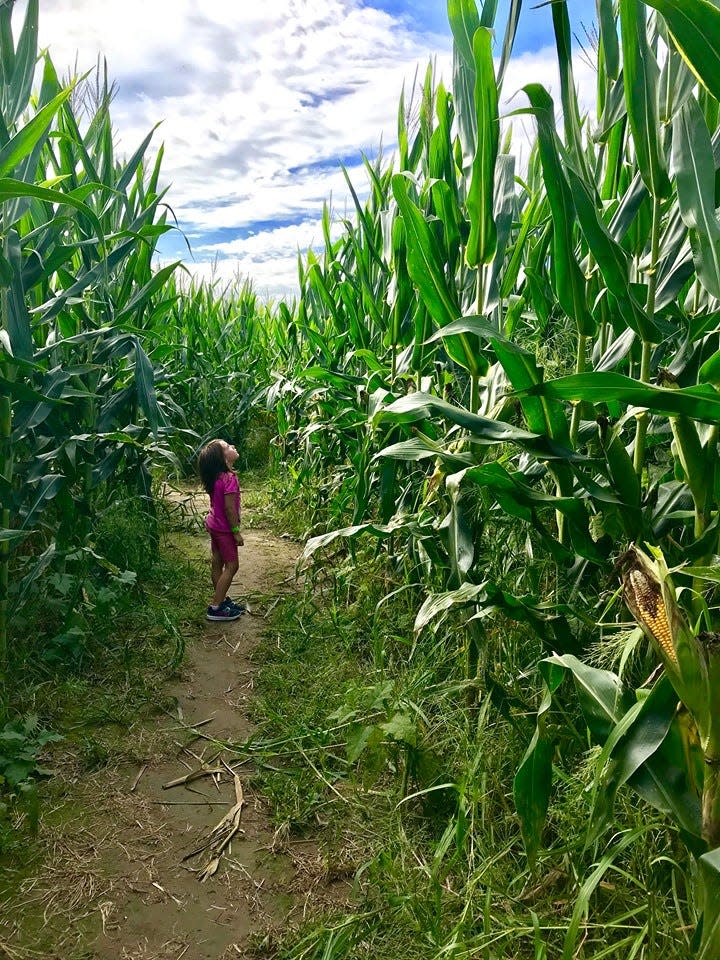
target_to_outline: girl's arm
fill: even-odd
[[[224,503],[226,516],[230,527],[233,531],[235,540],[238,545],[243,545],[244,543],[242,536],[238,529],[232,528],[239,528],[240,519],[238,509],[236,505],[236,493],[226,493],[224,496]]]

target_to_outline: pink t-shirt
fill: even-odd
[[[229,471],[218,474],[210,499],[211,508],[205,522],[207,530],[231,533],[231,526],[225,511],[225,494],[234,494],[236,507],[239,517],[240,507],[240,492],[238,479],[235,473]]]

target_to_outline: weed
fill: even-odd
[[[540,960],[561,954],[570,936],[585,937],[584,956],[601,955],[619,960],[646,943],[652,926],[653,957],[687,958],[687,939],[677,931],[678,918],[693,913],[674,833],[648,819],[626,795],[618,805],[622,836],[628,837],[588,896],[586,915],[577,907],[579,891],[603,846],[585,850],[576,826],[588,817],[587,782],[577,777],[577,756],[557,757],[562,780],[537,866],[529,869],[508,787],[529,738],[531,704],[521,697],[515,678],[523,663],[522,633],[501,620],[496,634],[488,630],[483,669],[494,679],[474,710],[466,710],[467,683],[456,633],[461,624],[449,619],[435,635],[412,642],[413,594],[406,589],[385,600],[394,575],[378,554],[359,548],[355,561],[275,607],[271,632],[256,655],[263,666],[257,680],[256,718],[262,726],[252,745],[259,764],[257,778],[273,803],[275,820],[290,838],[319,832],[326,863],[340,863],[355,882],[348,906],[314,916],[272,941],[273,957],[291,960],[386,957],[390,960],[439,957]],[[504,649],[512,650],[512,665],[502,662]],[[526,663],[537,652],[525,646]]]

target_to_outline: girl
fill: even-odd
[[[245,611],[245,607],[234,603],[227,597],[227,592],[238,568],[238,547],[244,544],[240,529],[240,492],[238,479],[232,468],[238,457],[237,449],[223,440],[213,440],[201,450],[198,463],[200,477],[204,488],[210,498],[211,509],[204,522],[211,537],[213,598],[207,609],[207,619],[213,621],[232,621],[238,619]]]

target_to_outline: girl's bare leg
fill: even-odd
[[[238,569],[239,565],[238,560],[226,563],[215,585],[215,591],[213,599],[213,604],[216,608],[222,603],[226,596],[234,576]]]
[[[212,582],[214,590],[216,590],[218,582],[223,570],[223,562],[221,554],[214,550],[212,550],[211,571]]]

